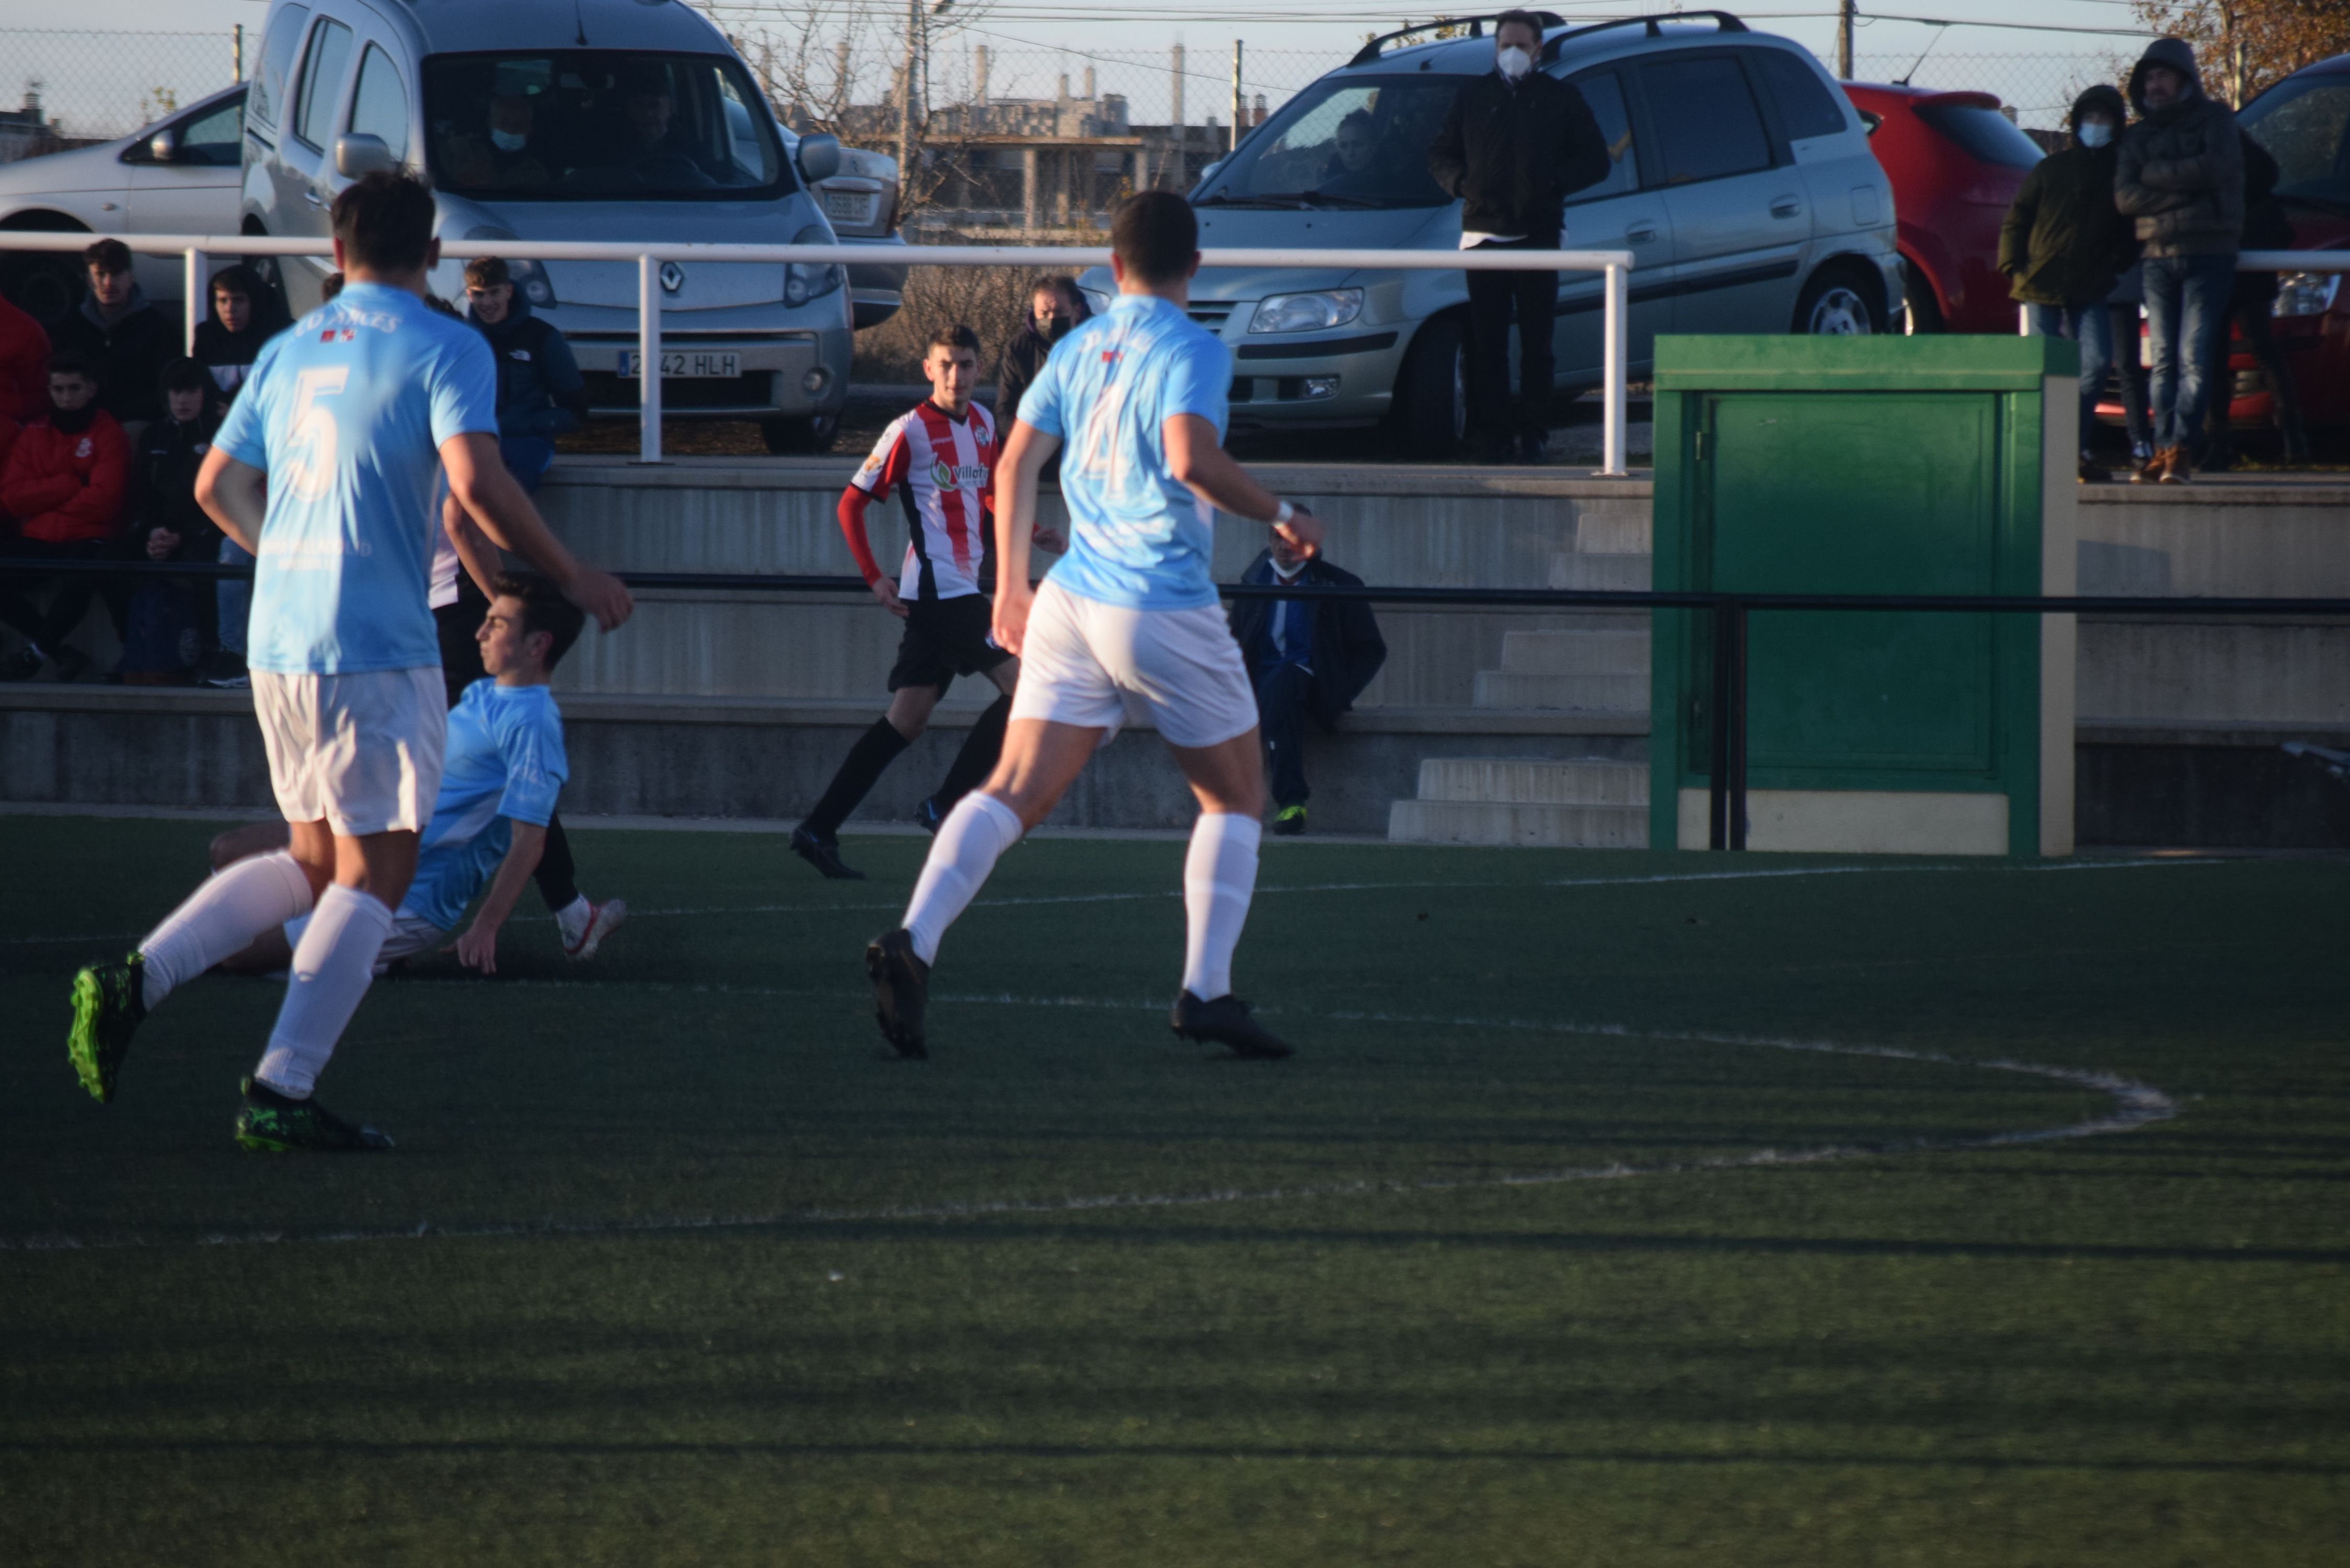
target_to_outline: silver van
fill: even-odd
[[[444,239],[833,244],[835,234],[807,188],[836,171],[839,147],[829,136],[800,139],[795,167],[773,113],[741,60],[706,17],[673,0],[274,0],[245,106],[241,233],[325,236],[334,195],[373,168],[405,164],[431,179]],[[674,262],[663,265],[662,409],[667,416],[759,420],[772,451],[828,449],[847,395],[853,320],[843,267]],[[637,269],[632,262],[510,262],[522,296],[570,340],[588,382],[591,407],[619,414],[638,406]],[[290,258],[274,272],[296,314],[316,306],[329,259]],[[446,298],[462,294],[461,264],[445,262],[431,286]]]
[[[1630,250],[1629,374],[1646,374],[1659,333],[1885,332],[1903,295],[1891,190],[1857,114],[1809,53],[1790,40],[1752,32],[1726,12],[1696,12],[1573,27],[1546,12],[1538,67],[1578,87],[1609,143],[1610,174],[1567,199],[1563,247]],[[1427,151],[1461,85],[1494,67],[1484,16],[1437,23],[1374,39],[1252,131],[1191,192],[1203,247],[1457,249],[1461,207],[1430,176]],[[1190,315],[1220,334],[1234,353],[1233,424],[1295,429],[1390,423],[1398,442],[1421,456],[1450,455],[1465,431],[1466,286],[1460,272],[1362,272],[1336,268],[1203,270],[1191,289]],[[1555,328],[1556,380],[1563,390],[1596,385],[1602,375],[1603,279],[1599,274],[1562,274]],[[1099,268],[1081,280],[1100,307],[1112,286]]]

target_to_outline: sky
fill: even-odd
[[[1046,50],[1101,54],[1104,89],[1129,92],[1138,121],[1164,117],[1164,72],[1110,62],[1158,58],[1177,40],[1187,45],[1189,119],[1222,109],[1232,39],[1243,38],[1253,62],[1243,73],[1276,96],[1345,58],[1371,29],[1385,31],[1432,13],[1368,10],[1357,0],[955,0],[969,21],[960,45],[986,44],[998,57],[991,84],[998,93],[1049,93],[1054,68],[1083,69],[1080,55],[1055,65]],[[1924,50],[1920,85],[1983,87],[2026,110],[2025,123],[2052,123],[2079,77],[2135,50],[2135,39],[2054,28],[2136,29],[2129,0],[1863,0],[1887,15],[1858,27],[1856,44],[1864,77],[1896,78]],[[242,22],[252,40],[267,11],[265,0],[104,0],[78,11],[102,34],[220,34],[220,58],[202,41],[58,36],[56,0],[0,0],[0,104],[12,106],[26,77],[39,74],[56,113],[135,115],[139,100],[171,72],[224,86],[227,29]],[[1825,56],[1834,47],[1833,0],[1761,0],[1739,12],[1752,26],[1793,37]],[[1547,0],[1547,7],[1573,18],[1667,13],[1682,7],[1653,0]],[[739,27],[777,9],[748,0],[714,0],[723,21]],[[887,36],[898,36],[894,0],[852,0],[871,9]],[[1960,25],[1937,28],[1895,16],[1938,16]]]

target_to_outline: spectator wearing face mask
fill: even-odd
[[[1428,153],[1430,171],[1441,189],[1461,200],[1461,249],[1553,250],[1561,243],[1565,197],[1607,177],[1611,164],[1604,138],[1580,91],[1563,80],[1533,68],[1542,44],[1542,21],[1528,11],[1507,11],[1495,18],[1496,68],[1462,85]],[[1467,272],[1471,319],[1468,399],[1470,421],[1481,431],[1482,462],[1541,462],[1546,457],[1555,365],[1553,331],[1559,277],[1555,272]],[[1519,335],[1520,388],[1513,410],[1509,393],[1509,332],[1513,311]]]
[[[1021,400],[1043,367],[1054,345],[1091,315],[1073,277],[1055,276],[1040,280],[1033,291],[1029,315],[1001,353],[996,378],[995,415],[1002,428],[1008,428],[1017,417]]]
[[[234,265],[214,275],[210,283],[211,314],[196,327],[192,358],[206,369],[214,387],[214,407],[224,408],[234,400],[256,360],[262,347],[273,332],[260,320],[260,303],[265,296],[256,276],[244,265]]]
[[[2071,109],[2072,145],[2045,158],[2028,171],[2002,224],[1998,265],[2011,282],[2011,296],[2026,306],[2037,334],[2075,339],[2080,347],[2079,481],[2109,482],[2113,476],[2089,452],[2096,405],[2115,358],[2113,320],[2106,302],[2137,252],[2132,223],[2115,205],[2116,135],[2126,119],[2126,107],[2117,89],[2101,83],[2083,92]]]

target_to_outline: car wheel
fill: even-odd
[[[1825,268],[1807,283],[1796,308],[1793,328],[1797,334],[1841,336],[1872,335],[1882,332],[1885,325],[1879,317],[1880,306],[1871,299],[1874,290],[1852,274],[1841,268]]]
[[[775,419],[764,421],[760,425],[764,444],[770,453],[794,455],[815,455],[831,452],[839,431],[840,415],[837,412],[794,419]]]
[[[1447,459],[1456,454],[1467,431],[1465,338],[1458,319],[1440,317],[1421,327],[1399,376],[1393,400],[1395,428],[1409,455],[1421,459]]]
[[[1916,265],[1906,260],[1903,264],[1904,290],[1907,318],[1906,332],[1910,335],[1936,334],[1945,330],[1946,323],[1930,283]]]

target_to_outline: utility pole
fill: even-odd
[[[1247,122],[1246,106],[1243,87],[1243,45],[1242,40],[1234,39],[1232,47],[1231,90],[1232,94],[1232,146],[1236,149],[1243,135]]]
[[[1854,60],[1853,56],[1856,0],[1839,0],[1836,36],[1836,71],[1840,79],[1850,80],[1854,78]]]
[[[919,79],[917,57],[923,24],[921,0],[909,0],[899,96],[899,157],[901,189],[910,189],[915,185],[917,142],[914,95]]]
[[[238,24],[232,26],[232,80],[240,82],[244,79],[244,30],[242,25]]]

